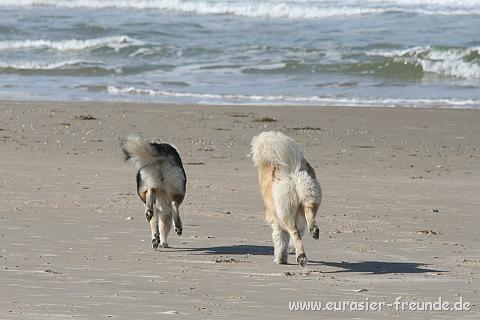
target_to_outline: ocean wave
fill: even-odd
[[[0,62],[0,69],[6,69],[11,68],[9,69],[26,70],[51,70],[80,65],[86,63],[80,60],[68,60],[70,61],[65,61],[49,63],[35,62],[14,62],[12,63]]]
[[[230,15],[260,18],[277,18],[310,19],[341,16],[353,16],[385,13],[390,12],[410,12],[422,14],[436,14],[453,15],[480,14],[480,1],[475,0],[455,2],[438,0],[434,1],[411,1],[405,0],[387,1],[375,1],[367,0],[359,1],[349,0],[340,2],[330,1],[298,0],[283,1],[275,0],[242,1],[238,0],[231,1],[221,0],[141,0],[137,1],[119,0],[104,1],[96,0],[0,0],[0,6],[51,6],[65,8],[90,8],[101,9],[110,8],[169,11],[191,14],[208,15]],[[442,1],[446,4],[441,5]]]
[[[426,5],[431,6],[450,7],[463,8],[480,7],[480,0],[368,0],[369,3],[393,4],[401,6],[424,6]]]
[[[446,108],[480,108],[480,100],[470,99],[395,99],[387,98],[383,99],[377,98],[351,98],[324,96],[302,96],[280,95],[254,95],[232,94],[197,93],[187,92],[178,92],[139,88],[133,87],[123,87],[107,86],[107,93],[114,95],[123,95],[127,94],[138,95],[154,96],[192,99],[199,103],[239,104],[257,104],[261,105],[265,104],[276,105],[303,105],[330,106],[381,107],[404,107],[427,108],[433,107]]]
[[[379,76],[388,78],[418,80],[424,76],[424,70],[420,64],[401,61],[397,61],[394,59],[385,59],[385,60],[373,62],[374,61],[361,62],[348,64],[341,70],[353,74],[362,74]]]
[[[38,74],[43,74],[65,76],[99,75],[104,75],[121,73],[122,70],[115,68],[111,68],[98,65],[98,63],[88,62],[80,60],[66,60],[68,61],[52,62],[49,63],[32,61],[26,62],[0,62],[0,73]]]
[[[285,18],[306,19],[339,16],[344,16],[361,15],[384,12],[386,10],[379,8],[366,8],[359,6],[339,6],[331,3],[327,6],[324,4],[313,1],[274,1],[270,0],[262,1],[224,1],[206,0],[202,1],[186,0],[154,0],[126,1],[122,0],[114,1],[82,0],[75,0],[71,1],[61,0],[21,0],[17,1],[9,0],[0,0],[0,6],[52,6],[66,8],[96,8],[100,9],[107,8],[132,9],[139,9],[143,10],[150,9],[168,11],[172,11],[184,13],[206,15],[212,14],[217,15],[231,15],[262,18]]]
[[[422,67],[423,72],[446,76],[469,79],[480,79],[480,47],[460,48],[448,48],[427,46],[425,47],[415,47],[403,50],[375,50],[367,53],[368,55],[373,56],[387,57],[392,59],[397,62],[408,64],[414,64]]]
[[[355,62],[349,59],[334,61],[329,61],[326,63],[322,63],[299,61],[288,61],[280,63],[265,65],[259,65],[244,67],[240,69],[243,74],[276,75],[281,75],[317,74],[323,76],[327,74],[334,73],[358,75],[372,75],[386,78],[390,78],[410,80],[416,80],[421,79],[424,75],[424,70],[420,64],[408,62],[398,61],[393,58],[382,58],[371,61],[357,60]]]
[[[50,40],[12,40],[0,41],[0,50],[9,50],[45,48],[58,51],[79,51],[104,47],[108,47],[118,51],[121,49],[134,45],[143,45],[141,41],[123,35],[121,36],[117,36],[101,38],[81,40],[74,39],[54,41]]]

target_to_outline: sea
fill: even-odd
[[[269,105],[417,107],[452,108],[480,108],[480,0],[175,0],[0,0],[0,100],[59,101],[113,101],[206,104]]]

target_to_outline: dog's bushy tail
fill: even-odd
[[[263,132],[253,138],[252,145],[253,163],[258,167],[271,165],[275,165],[275,173],[279,179],[274,188],[274,194],[277,209],[282,206],[295,207],[296,203],[300,203],[305,204],[313,202],[319,204],[321,200],[321,191],[320,186],[317,180],[302,169],[304,161],[304,156],[298,145],[294,140],[280,132],[268,131],[270,132]]]
[[[303,159],[303,154],[296,142],[294,140],[280,132],[268,131],[267,132],[263,132],[253,138],[252,143],[252,152],[254,165],[258,167],[271,165],[275,166],[278,173],[286,175],[300,169]]]
[[[151,145],[149,142],[144,140],[144,138],[139,135],[133,134],[127,134],[120,142],[120,148],[124,156],[124,161],[130,161],[133,163],[137,170],[147,165],[155,160],[157,156],[157,152]]]

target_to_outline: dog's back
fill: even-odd
[[[304,158],[303,153],[294,140],[280,132],[269,131],[267,132],[263,132],[253,138],[252,143],[253,162],[258,167],[273,165],[279,170],[286,174],[295,170],[297,170],[302,166],[302,162]]]
[[[181,159],[176,149],[170,145],[163,143],[159,144],[155,143],[149,143],[157,153],[156,159],[138,170],[137,176],[140,175],[140,179],[137,178],[137,189],[140,194],[148,188],[154,188],[159,194],[162,190],[167,194],[171,195],[173,194],[177,196],[177,202],[181,203],[185,194],[186,184],[187,180]],[[139,179],[141,183],[138,184]]]
[[[321,199],[321,191],[314,170],[311,166],[305,159],[302,152],[297,144],[294,140],[280,132],[271,132],[263,132],[253,138],[252,145],[253,161],[260,171],[259,178],[268,180],[269,173],[265,172],[270,170],[273,180],[271,188],[275,199],[276,207],[277,211],[282,211],[282,207],[287,203],[292,206],[305,205],[310,202],[320,203]]]
[[[176,195],[179,202],[181,203],[185,194],[187,179],[180,156],[174,147],[165,143],[151,143],[146,141],[138,135],[129,134],[119,144],[124,155],[124,159],[133,162],[137,170],[137,191],[143,201],[145,201],[144,194],[148,188],[154,188],[158,193],[164,192],[170,195]]]

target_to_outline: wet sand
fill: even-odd
[[[480,112],[472,110],[350,108],[201,106],[118,103],[44,103],[0,102],[0,319],[46,319],[69,318],[100,319],[157,319],[170,318],[193,319],[298,319],[307,317],[337,319],[382,319],[392,316],[396,319],[474,319],[479,317],[480,217]],[[296,265],[294,256],[289,257],[290,265],[273,265],[271,230],[265,221],[255,170],[248,155],[251,138],[263,130],[281,130],[298,141],[316,171],[323,189],[324,198],[317,219],[321,232],[318,242],[307,236],[304,242],[309,263],[306,269]],[[170,249],[151,250],[149,225],[145,222],[142,205],[135,191],[135,170],[131,164],[123,163],[117,146],[120,136],[130,132],[142,133],[145,137],[172,143],[180,150],[188,177],[187,196],[180,209],[184,225],[183,235],[179,237],[172,232],[169,238]],[[321,311],[289,311],[289,301],[349,302],[374,301],[392,303],[398,296],[403,301],[457,301],[461,298],[473,304],[470,311],[429,312],[396,310],[392,307],[381,311],[347,312]]]

